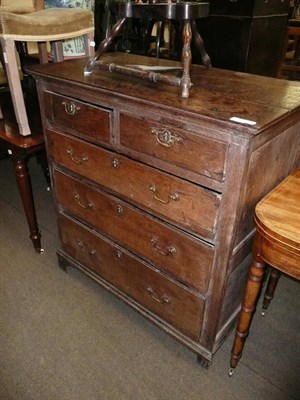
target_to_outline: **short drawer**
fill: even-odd
[[[102,108],[74,99],[49,92],[45,92],[45,110],[46,116],[53,126],[59,127],[62,131],[78,134],[82,134],[100,141],[109,142],[112,126],[112,111],[108,109]]]
[[[204,300],[196,296],[182,286],[177,284],[151,268],[146,264],[123,249],[86,228],[82,225],[60,214],[59,220],[60,232],[63,249],[66,253],[86,267],[92,270],[105,280],[146,308],[159,316],[193,339],[198,339],[202,322],[203,311],[204,307]]]
[[[179,130],[171,126],[163,126],[156,122],[148,119],[140,118],[127,114],[120,114],[120,139],[123,146],[155,157],[169,162],[187,170],[203,175],[220,182],[224,181],[224,170],[227,145],[183,130]]]
[[[57,201],[64,210],[99,230],[113,239],[135,251],[141,256],[153,263],[176,279],[203,292],[207,292],[214,251],[213,247],[163,223],[123,201],[94,188],[56,170],[54,176]]]
[[[149,167],[120,155],[83,141],[64,135],[53,132],[48,133],[48,148],[50,156],[55,162],[83,176],[88,178],[113,191],[182,226],[201,235],[212,239],[214,235],[220,202],[220,195],[202,187],[163,173],[153,168]]]

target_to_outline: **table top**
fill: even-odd
[[[273,237],[275,241],[279,242],[284,246],[288,246],[296,253],[300,256],[300,169],[299,169],[292,174],[291,174],[258,203],[255,210],[255,216],[260,228],[269,236]]]
[[[156,110],[180,117],[187,114],[199,120],[213,121],[214,125],[218,125],[225,129],[252,136],[256,135],[261,131],[288,117],[293,118],[294,122],[300,121],[300,82],[295,82],[214,68],[208,69],[200,65],[192,65],[191,78],[193,85],[190,91],[190,96],[186,99],[182,98],[180,88],[141,80],[135,77],[130,77],[95,68],[90,76],[84,76],[84,68],[87,62],[87,58],[69,60],[62,63],[31,66],[28,71],[37,78],[41,77],[50,79],[54,78],[56,82],[67,81],[80,87],[98,88],[105,92],[114,93],[120,102],[132,99],[149,104]],[[101,56],[101,61],[123,65],[139,64],[146,65],[182,65],[177,62],[125,53],[107,53]]]

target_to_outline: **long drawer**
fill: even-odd
[[[92,270],[105,280],[149,310],[165,320],[193,339],[198,340],[202,322],[204,305],[204,301],[187,290],[182,286],[175,283],[159,273],[120,247],[107,240],[75,221],[61,214],[59,214],[60,232],[63,249],[69,255],[76,260]]]
[[[146,118],[133,116],[129,114],[120,113],[120,140],[122,145],[128,148],[136,150],[166,161],[188,170],[208,177],[220,182],[224,181],[225,175],[225,160],[227,148],[226,144],[178,129],[172,126],[159,124]]]
[[[92,105],[75,99],[49,92],[45,92],[45,115],[52,125],[58,127],[66,132],[71,132],[77,134],[82,134],[100,141],[109,142],[112,128],[112,110]]]
[[[55,171],[54,177],[57,201],[63,209],[117,241],[133,250],[153,263],[159,268],[171,275],[176,279],[203,292],[207,291],[214,251],[213,247],[163,223],[147,214],[118,199],[79,181],[59,171]]]
[[[220,195],[202,187],[164,173],[115,153],[103,149],[99,147],[72,137],[50,131],[48,135],[48,148],[50,157],[57,163],[131,200],[162,216],[175,223],[210,239],[214,238],[220,202]]]

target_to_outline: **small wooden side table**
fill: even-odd
[[[263,309],[267,308],[273,296],[281,272],[285,273],[294,278],[300,280],[300,169],[289,176],[256,205],[255,216],[256,231],[253,248],[253,262],[250,268],[249,274],[231,355],[229,374],[231,377],[241,357],[244,345],[246,340],[261,288],[266,264],[271,265],[271,271],[264,298],[263,305]]]
[[[30,155],[40,155],[39,161],[43,170],[49,187],[50,187],[50,182],[46,157],[44,139],[39,119],[38,113],[35,112],[36,120],[33,116],[30,118],[32,134],[28,136],[20,136],[16,121],[10,106],[6,104],[2,107],[4,114],[4,119],[0,121],[0,142],[1,142],[13,161],[16,179],[27,221],[30,234],[30,238],[33,244],[35,251],[42,254],[44,251],[41,245],[41,235],[38,226],[34,202],[32,191],[30,175],[28,172],[27,162]]]

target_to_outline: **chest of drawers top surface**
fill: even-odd
[[[292,82],[242,73],[211,68],[208,70],[198,65],[192,65],[191,78],[193,85],[188,99],[183,99],[179,88],[147,82],[140,79],[95,69],[90,76],[84,76],[83,72],[87,59],[70,60],[62,64],[42,65],[35,66],[30,68],[32,74],[37,78],[41,76],[52,82],[72,82],[73,87],[78,85],[102,96],[114,97],[115,101],[122,109],[122,105],[129,105],[134,101],[133,107],[137,105],[141,107],[146,104],[151,106],[153,113],[160,113],[170,117],[175,121],[188,116],[195,124],[212,122],[221,129],[250,136],[257,135],[260,131],[277,122],[292,112],[298,112],[297,119],[300,115],[300,83]],[[106,63],[118,63],[124,65],[137,64],[150,65],[154,64],[163,65],[174,65],[174,62],[121,53],[103,54]],[[234,122],[231,118],[239,118],[240,122]],[[252,124],[246,123],[250,120]]]

